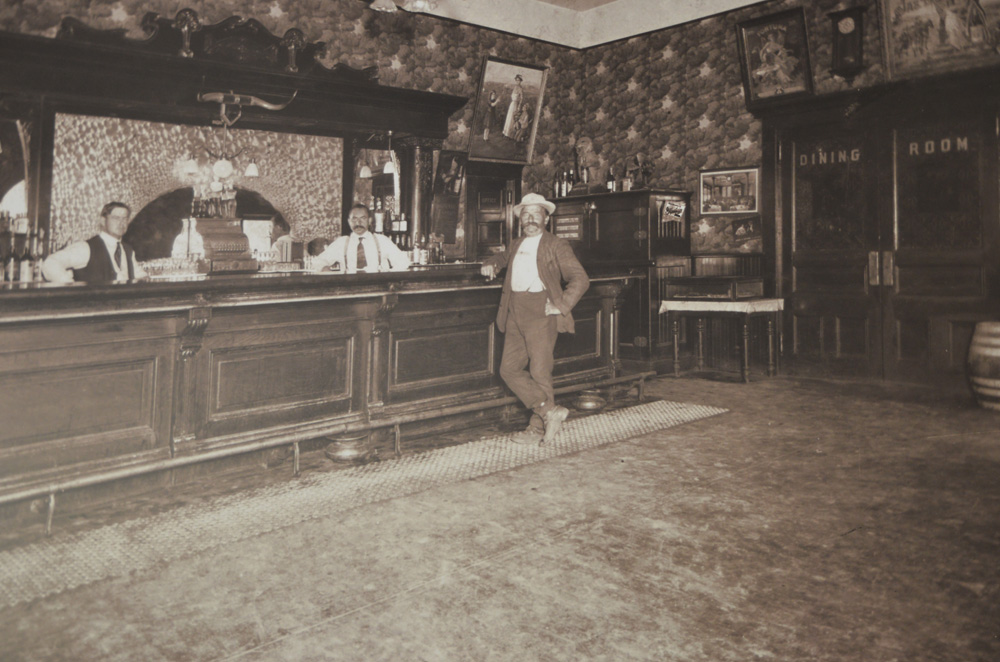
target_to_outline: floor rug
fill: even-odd
[[[288,482],[223,497],[206,504],[181,507],[156,515],[10,549],[0,552],[0,609],[30,601],[101,580],[140,571],[199,552],[370,503],[412,494],[440,485],[475,478],[653,432],[727,412],[720,408],[664,401],[658,401],[567,421],[554,441],[542,446],[518,445],[503,435],[381,462],[300,477]]]

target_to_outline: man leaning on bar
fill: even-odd
[[[42,274],[47,281],[58,283],[85,282],[90,284],[120,282],[144,279],[148,276],[136,261],[133,248],[121,240],[131,221],[131,211],[127,204],[115,201],[107,203],[101,210],[101,231],[86,241],[74,242],[47,257],[42,264]]]
[[[568,241],[549,232],[547,226],[556,205],[537,193],[528,193],[512,211],[519,220],[521,235],[506,250],[487,259],[481,267],[481,274],[491,280],[506,267],[496,324],[505,337],[500,369],[501,377],[523,404],[533,412],[528,428],[512,437],[513,442],[523,444],[539,444],[553,441],[570,411],[555,402],[553,382],[554,349],[559,333],[575,331],[572,310],[589,287],[589,278]]]

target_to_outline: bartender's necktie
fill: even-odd
[[[122,260],[121,262],[122,254],[122,246],[120,242],[117,242],[115,251],[114,256],[115,264],[118,269],[122,269]]]
[[[356,267],[358,271],[366,268],[367,264],[363,243],[361,239],[358,239],[358,245]]]

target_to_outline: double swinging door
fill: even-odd
[[[784,335],[786,362],[796,373],[832,376],[864,376],[903,381],[963,382],[966,353],[975,322],[997,308],[998,236],[997,114],[983,108],[935,113],[918,107],[910,112],[882,113],[862,119],[801,126],[776,131],[776,213],[780,219],[782,288],[787,298]]]

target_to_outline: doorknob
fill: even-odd
[[[880,285],[879,256],[879,251],[870,251],[868,255],[867,278],[869,286],[876,286]]]
[[[892,287],[894,286],[894,251],[887,250],[882,252],[882,281],[885,286]]]

